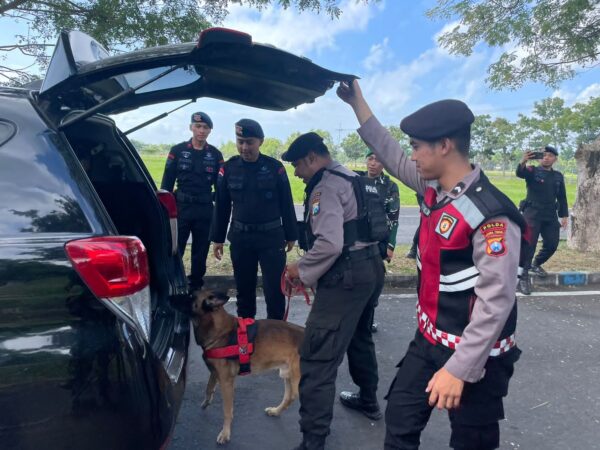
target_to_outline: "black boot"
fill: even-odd
[[[518,283],[518,289],[522,294],[526,295],[530,295],[531,293],[531,287],[530,283],[529,274],[527,270],[524,270],[522,273]]]
[[[412,259],[416,259],[417,251],[417,249],[415,245],[412,245],[410,249],[405,256],[407,258]]]
[[[359,411],[371,420],[379,420],[382,418],[382,414],[380,410],[379,405],[374,395],[369,397],[373,399],[367,400],[358,393],[355,393],[348,391],[341,392],[339,397],[342,404],[347,407]]]
[[[541,278],[546,278],[548,275],[548,273],[540,266],[536,264],[535,264],[531,267],[530,271]]]
[[[325,446],[326,435],[319,435],[308,433],[303,433],[303,439],[300,445],[294,448],[293,450],[324,450]]]

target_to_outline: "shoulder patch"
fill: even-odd
[[[317,216],[320,211],[320,197],[321,193],[320,192],[316,192],[313,196],[311,204],[311,207],[310,211],[312,216]]]
[[[497,257],[505,255],[507,251],[505,240],[505,238],[507,223],[503,221],[492,221],[486,223],[479,228],[486,241],[486,252],[488,255]]]
[[[221,166],[218,173],[218,176],[224,176],[225,170],[224,166]]]

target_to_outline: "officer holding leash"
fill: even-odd
[[[283,160],[292,162],[297,177],[302,178],[307,185],[305,191],[305,221],[308,245],[308,250],[298,262],[287,266],[288,276],[308,286],[316,286],[315,300],[306,322],[305,338],[300,349],[301,380],[299,388],[300,400],[300,423],[303,439],[297,450],[323,450],[332,419],[337,370],[347,351],[349,368],[352,379],[360,388],[360,394],[353,400],[355,408],[375,419],[382,418],[376,396],[378,380],[377,364],[371,329],[374,306],[383,286],[384,268],[378,246],[379,236],[387,233],[385,214],[377,190],[357,183],[361,177],[333,160],[321,137],[313,132],[299,136],[282,156]],[[379,213],[370,226],[366,221],[363,207],[374,202],[379,205]]]
[[[210,244],[209,236],[213,210],[213,187],[216,187],[217,175],[221,166],[224,162],[222,153],[215,147],[207,143],[207,139],[213,127],[212,119],[203,111],[192,114],[189,128],[192,133],[192,138],[171,148],[166,163],[161,185],[161,189],[172,192],[177,181],[176,197],[178,212],[178,244],[179,252],[183,256],[190,234],[192,235],[191,261],[191,273],[188,278],[191,291],[202,288],[206,268],[206,260]]]
[[[527,247],[523,267],[523,273],[519,282],[519,290],[526,295],[530,295],[531,291],[529,273],[533,273],[543,278],[548,275],[542,266],[557,250],[560,234],[560,228],[566,228],[568,221],[568,208],[564,178],[561,172],[557,171],[552,168],[558,157],[558,151],[553,146],[547,145],[539,152],[526,152],[516,170],[517,177],[525,179],[527,190],[527,197],[521,204],[521,209],[530,229],[530,243]],[[542,248],[534,258],[537,242],[541,233],[543,241]],[[527,161],[538,158],[540,162],[538,166],[527,165]],[[560,224],[557,218],[557,212],[560,219]]]
[[[469,163],[470,127],[475,117],[465,103],[455,100],[444,100],[427,105],[402,120],[400,127],[409,136],[413,151],[410,157],[403,152],[399,144],[377,120],[362,95],[358,82],[354,80],[351,85],[341,83],[338,89],[339,97],[352,107],[361,126],[358,131],[364,141],[382,161],[388,171],[414,190],[424,195],[417,257],[418,281],[417,332],[398,368],[387,396],[385,449],[418,449],[421,435],[434,407],[448,410],[452,430],[450,446],[456,449],[491,450],[499,447],[499,421],[504,417],[503,404],[515,363],[521,354],[515,343],[516,315],[516,289],[520,250],[526,226],[524,219],[509,199],[491,184],[480,168]]]
[[[291,250],[298,235],[295,212],[289,180],[282,163],[259,152],[264,139],[264,133],[259,123],[250,119],[242,119],[235,124],[236,146],[240,155],[230,158],[224,165],[219,173],[212,234],[214,256],[220,260],[223,254],[223,245],[226,235],[230,243],[230,250],[237,290],[237,313],[239,317],[254,318],[256,314],[256,294],[258,263],[261,268],[268,319],[282,320],[285,312],[285,299],[280,287],[281,276],[285,268],[286,252]],[[231,222],[227,233],[230,216]]]

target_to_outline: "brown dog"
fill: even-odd
[[[300,375],[299,348],[304,336],[304,328],[281,320],[256,320],[257,332],[254,344],[254,352],[250,358],[251,372],[256,374],[273,369],[279,369],[280,377],[284,379],[285,390],[283,399],[277,407],[266,407],[265,412],[270,416],[277,416],[297,398]],[[195,291],[192,306],[192,321],[196,342],[205,350],[228,346],[229,335],[237,328],[237,319],[225,311],[223,305],[230,299],[226,294],[210,290]],[[239,372],[240,365],[238,360],[208,358],[204,358],[211,374],[206,387],[206,396],[201,408],[206,408],[212,401],[217,381],[220,385],[223,401],[224,419],[223,428],[217,438],[217,443],[224,444],[230,440],[233,413],[234,381]]]

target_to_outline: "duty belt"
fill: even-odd
[[[460,343],[461,337],[437,329],[426,313],[422,310],[419,303],[417,303],[417,316],[419,328],[423,334],[428,335],[437,342],[455,351],[457,345]],[[493,357],[498,356],[506,352],[516,345],[515,334],[513,334],[508,337],[496,342],[490,352],[490,356]]]
[[[352,261],[360,261],[370,259],[371,257],[378,256],[379,258],[380,254],[379,249],[377,245],[369,245],[369,246],[356,250],[350,250],[346,251],[346,250],[342,253],[342,257],[348,257]]]
[[[178,191],[177,190],[176,195],[177,202],[186,203],[208,203],[212,202],[212,193],[206,193],[194,195],[188,194]]]
[[[269,222],[254,224],[244,223],[236,220],[232,220],[231,225],[232,228],[238,231],[248,232],[255,231],[267,231],[272,230],[278,228],[282,226],[281,220],[279,219]]]

